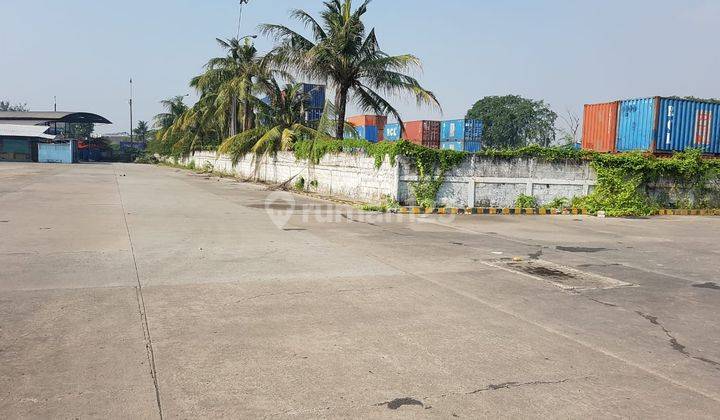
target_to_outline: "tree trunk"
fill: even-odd
[[[246,131],[250,129],[254,128],[254,118],[253,111],[250,104],[250,100],[245,100],[243,104],[243,131]]]
[[[237,98],[233,96],[232,101],[231,99],[230,119],[229,136],[231,137],[237,134]]]
[[[342,86],[338,88],[336,95],[337,122],[336,133],[336,139],[343,139],[344,137],[345,122],[346,114],[347,100],[349,88]]]

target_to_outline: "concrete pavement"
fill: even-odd
[[[3,163],[0,167],[0,416],[7,418],[76,417],[190,418],[203,417],[404,418],[550,417],[717,418],[720,414],[720,327],[717,322],[720,299],[720,253],[715,246],[720,218],[597,219],[592,217],[422,216],[375,215],[246,184],[206,177],[175,169],[135,165],[48,165]]]

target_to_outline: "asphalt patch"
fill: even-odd
[[[396,410],[403,406],[415,406],[424,407],[423,402],[409,397],[405,397],[403,398],[399,398],[389,401],[382,403],[376,404],[376,406],[381,406],[385,405],[392,410]]]
[[[717,284],[712,282],[708,282],[706,283],[698,284],[694,284],[693,287],[698,288],[702,288],[716,290],[720,290],[720,285]]]
[[[557,246],[556,249],[560,251],[570,252],[575,253],[595,253],[605,251],[609,250],[607,248],[603,248],[581,247],[573,247]]]

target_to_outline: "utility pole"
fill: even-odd
[[[54,111],[57,112],[57,97],[55,96],[53,97],[54,101]]]
[[[131,149],[133,146],[133,81],[131,77],[130,80],[130,97],[129,101],[130,117],[130,139]]]
[[[238,22],[237,33],[236,38],[240,38],[241,27],[242,23],[243,7],[243,5],[248,4],[250,0],[239,0],[240,8]]]

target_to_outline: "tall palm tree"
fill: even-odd
[[[147,138],[147,136],[149,132],[149,125],[146,121],[140,120],[137,124],[136,128],[133,131],[139,142],[145,142]]]
[[[312,40],[283,25],[266,24],[261,26],[261,31],[277,40],[279,44],[269,55],[275,63],[285,69],[292,69],[315,80],[325,80],[331,83],[336,90],[335,104],[338,112],[338,120],[336,126],[336,138],[343,138],[348,96],[352,93],[361,109],[385,115],[392,114],[402,123],[399,113],[381,94],[392,95],[407,93],[414,95],[418,103],[440,106],[434,94],[422,87],[416,79],[406,74],[410,70],[419,69],[421,64],[418,58],[410,54],[391,56],[380,50],[375,30],[366,31],[362,18],[371,0],[365,0],[353,11],[352,0],[327,0],[320,15],[322,24],[306,12],[298,9],[291,11],[291,17],[304,24],[312,33]]]
[[[264,82],[265,91],[270,99],[269,105],[255,99],[253,104],[259,111],[258,126],[228,138],[220,146],[217,152],[231,156],[234,165],[247,154],[253,153],[258,156],[265,155],[274,155],[279,151],[292,149],[294,143],[302,138],[329,137],[306,125],[302,114],[303,104],[309,99],[307,94],[303,92],[302,84],[288,84],[283,88],[274,79]]]
[[[207,62],[205,72],[191,81],[191,86],[201,91],[213,91],[217,93],[216,102],[217,107],[226,110],[228,131],[228,136],[234,136],[238,131],[238,114],[242,115],[241,131],[251,129],[254,125],[254,110],[252,106],[253,89],[257,80],[267,75],[266,62],[259,57],[253,44],[247,39],[243,42],[239,39],[234,38],[226,40],[216,39],[220,46],[227,51],[226,56],[213,58]]]
[[[165,110],[165,112],[158,114],[154,117],[155,127],[160,130],[168,129],[188,108],[184,101],[185,96],[179,95],[177,96],[160,101],[160,103]]]
[[[184,101],[185,96],[179,95],[174,97],[163,100],[160,102],[166,112],[158,113],[154,118],[154,125],[157,130],[154,139],[149,146],[151,151],[167,156],[171,155],[172,147],[177,139],[177,130],[176,123],[188,109]]]

